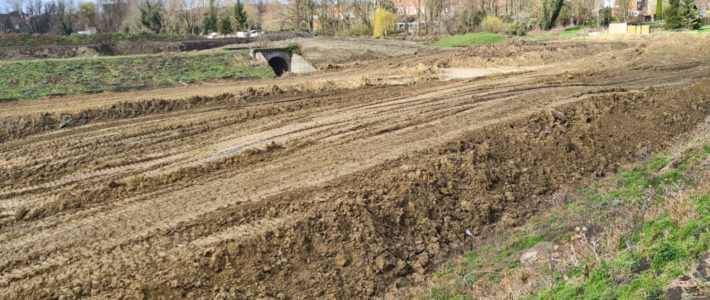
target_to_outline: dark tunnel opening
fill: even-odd
[[[280,57],[273,57],[275,58],[271,58],[268,62],[271,67],[274,71],[277,76],[282,76],[284,72],[288,72],[289,68],[288,64],[285,59],[284,59]]]

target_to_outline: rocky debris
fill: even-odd
[[[72,121],[73,120],[72,115],[68,114],[66,115],[62,115],[59,119],[58,125],[57,126],[59,129],[64,128],[70,125],[71,125]]]
[[[337,266],[342,267],[346,266],[349,262],[348,258],[342,253],[338,253],[334,259],[334,262]]]
[[[558,120],[562,122],[566,122],[567,121],[567,117],[564,114],[564,113],[554,108],[549,108],[547,111],[548,115],[554,119]]]
[[[209,265],[210,269],[211,269],[216,272],[221,272],[223,269],[225,265],[225,255],[223,250],[221,249],[216,249],[210,258]]]
[[[394,257],[389,254],[382,254],[375,259],[375,265],[380,272],[385,272],[387,271],[396,265],[396,261]]]
[[[707,282],[710,281],[710,253],[709,253],[701,258],[698,264],[692,272],[687,273],[677,280],[670,284],[670,285],[663,294],[663,300],[671,300],[692,299],[696,300],[705,299],[710,299],[710,296],[707,291]]]
[[[425,273],[427,270],[427,265],[428,267],[430,261],[429,256],[429,255],[426,251],[421,253],[420,253],[417,257],[416,261],[412,264],[412,267],[416,273]]]
[[[520,258],[520,262],[523,266],[527,267],[531,267],[538,264],[543,264],[549,261],[552,257],[555,249],[555,245],[549,242],[540,242],[522,254]]]

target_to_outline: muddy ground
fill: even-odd
[[[358,65],[340,66],[312,74],[257,82],[226,83],[135,93],[95,95],[28,103],[0,103],[0,170],[0,298],[200,298],[237,299],[262,297],[284,299],[395,297],[387,292],[421,283],[444,259],[472,247],[467,231],[478,237],[520,223],[544,207],[544,200],[559,189],[580,186],[663,148],[710,115],[710,57],[708,39],[675,36],[670,38],[608,41],[512,42],[466,49],[428,50]],[[473,78],[446,79],[446,68],[470,69],[470,74],[489,74]]]

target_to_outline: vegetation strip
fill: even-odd
[[[710,241],[710,136],[707,124],[699,136],[676,151],[656,156],[608,179],[600,181],[567,199],[564,192],[552,196],[553,209],[537,216],[520,228],[513,229],[514,233],[503,241],[488,240],[435,274],[426,299],[472,299],[471,295],[486,295],[527,299],[656,299],[668,294],[698,296],[692,293],[707,292],[710,287],[705,270],[695,270],[695,266],[706,264]]]
[[[0,94],[3,98],[25,100],[36,99],[48,96],[58,96],[117,91],[126,91],[183,85],[188,83],[212,80],[250,78],[270,78],[275,76],[274,72],[267,64],[251,59],[246,51],[218,51],[212,52],[179,53],[79,59],[40,60],[4,62],[0,63]]]

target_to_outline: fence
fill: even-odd
[[[610,23],[609,26],[609,33],[612,34],[650,34],[650,25],[630,25],[626,23]]]

